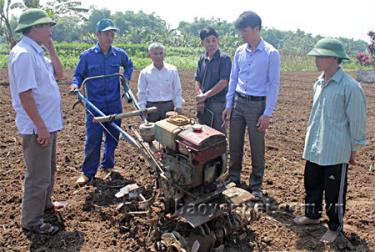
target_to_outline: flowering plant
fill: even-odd
[[[366,53],[362,51],[359,51],[357,55],[357,59],[360,65],[363,66],[375,65],[375,32],[371,31],[368,34],[369,38],[370,36],[370,43],[367,47],[366,49]]]
[[[358,61],[361,66],[369,66],[370,64],[370,56],[364,52],[363,51],[359,51],[357,55],[357,59]]]

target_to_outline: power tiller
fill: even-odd
[[[81,86],[84,92],[76,91],[78,102],[83,103],[88,111],[94,111],[98,116],[93,118],[94,122],[100,123],[105,130],[104,122],[109,122],[118,131],[125,141],[136,148],[142,156],[146,159],[156,175],[152,196],[147,198],[142,195],[143,187],[136,184],[129,184],[121,188],[115,197],[124,199],[123,203],[118,205],[117,209],[129,209],[124,213],[132,215],[141,214],[151,211],[151,206],[156,200],[162,202],[164,206],[163,215],[169,217],[162,219],[168,222],[168,226],[161,231],[159,237],[155,237],[155,251],[211,251],[224,246],[225,241],[235,239],[244,228],[246,224],[257,216],[252,199],[255,197],[246,190],[236,187],[234,183],[224,184],[223,179],[227,170],[227,147],[226,138],[224,134],[208,126],[199,124],[194,120],[173,112],[167,118],[154,123],[148,122],[146,118],[147,114],[156,111],[156,107],[141,109],[134,95],[122,75],[117,74],[86,77]],[[106,115],[101,111],[87,98],[86,86],[89,80],[112,77],[117,77],[124,91],[123,97],[134,106],[135,110],[118,114]],[[128,125],[129,133],[112,121],[127,118],[138,115],[141,120],[139,127]],[[134,203],[137,208],[134,212]]]

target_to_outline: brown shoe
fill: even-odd
[[[37,234],[41,234],[48,235],[52,236],[56,234],[60,231],[60,227],[56,225],[53,225],[48,223],[44,223],[40,225],[32,228],[23,228],[24,231],[30,231]]]
[[[86,185],[90,180],[88,177],[83,174],[81,174],[79,178],[76,180],[76,184],[80,185],[81,186]]]
[[[113,168],[102,168],[101,171],[100,176],[103,180],[107,180],[111,175],[114,170]]]

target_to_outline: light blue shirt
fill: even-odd
[[[231,71],[229,86],[227,95],[226,96],[226,108],[232,108],[235,92],[238,92],[242,94],[254,96],[266,96],[266,106],[263,115],[267,116],[271,116],[276,104],[279,90],[280,76],[280,57],[278,51],[271,45],[262,39],[255,50],[253,52],[247,43],[241,46],[236,50]]]
[[[43,48],[30,38],[24,35],[23,37],[12,49],[9,56],[8,67],[10,87],[13,107],[16,112],[16,124],[20,134],[32,134],[36,133],[36,126],[27,114],[23,107],[19,97],[20,93],[31,90],[38,112],[47,128],[49,132],[54,132],[63,129],[63,123],[60,92],[54,76],[54,71],[51,61],[45,57]]]
[[[339,68],[332,78],[327,82],[325,82],[322,74],[318,79],[314,85],[314,94],[312,108],[307,129],[303,158],[319,165],[335,165],[349,162],[352,151],[357,151],[360,145],[367,145],[366,134],[366,100],[365,95],[359,83]]]

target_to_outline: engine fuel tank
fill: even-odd
[[[198,161],[200,163],[204,163],[222,155],[226,152],[226,139],[224,134],[212,128],[205,125],[200,125],[201,129],[197,130],[196,131],[197,127],[192,126],[182,131],[177,135],[176,140],[178,144],[178,151],[186,155],[192,155],[194,160]]]

